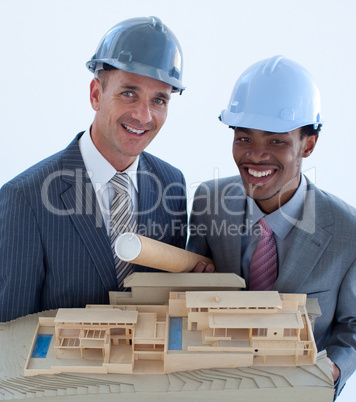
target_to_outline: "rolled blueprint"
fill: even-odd
[[[147,237],[131,233],[124,233],[117,238],[115,245],[115,249],[116,253],[120,259],[131,262],[135,264],[141,265],[161,270],[172,272],[189,272],[195,267],[198,262],[213,263],[211,259],[165,243],[157,241]]]

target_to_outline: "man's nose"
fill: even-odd
[[[136,103],[134,109],[132,113],[132,117],[137,120],[142,124],[146,124],[152,120],[152,116],[149,103],[145,101],[141,101]]]
[[[252,162],[256,163],[270,159],[270,156],[267,150],[263,144],[252,144],[249,148],[246,153],[246,157],[250,159]]]

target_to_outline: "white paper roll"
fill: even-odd
[[[165,243],[157,241],[147,237],[131,233],[124,233],[117,238],[115,245],[115,251],[120,259],[140,265],[171,272],[189,272],[195,267],[198,262],[213,263],[211,259]]]

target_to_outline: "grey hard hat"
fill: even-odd
[[[151,17],[134,18],[123,21],[117,24],[106,33],[100,42],[94,55],[86,64],[89,70],[94,72],[106,65],[128,72],[150,77],[166,83],[172,85],[174,92],[182,92],[185,88],[182,83],[183,57],[180,45],[176,37],[170,29],[157,17]]]

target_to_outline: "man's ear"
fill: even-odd
[[[303,153],[302,157],[305,158],[309,157],[310,155],[313,151],[316,145],[319,135],[311,135],[305,137],[306,140],[304,146]]]
[[[95,78],[91,81],[90,86],[90,100],[93,110],[96,111],[100,110],[100,102],[102,91],[102,87],[100,81],[96,78]]]

